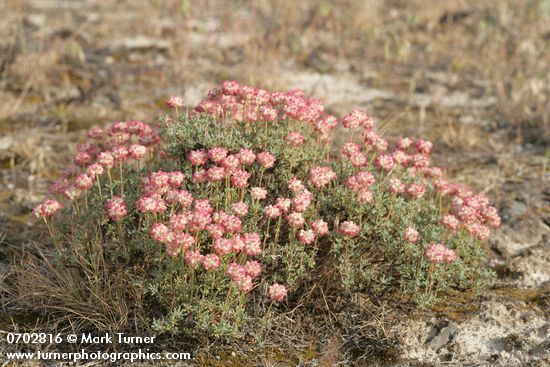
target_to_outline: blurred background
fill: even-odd
[[[199,101],[208,90],[228,78],[274,91],[302,87],[308,95],[324,99],[328,111],[341,117],[352,107],[363,107],[375,118],[388,139],[403,134],[432,139],[436,143],[435,158],[456,179],[486,193],[499,208],[506,224],[499,235],[510,243],[535,244],[547,233],[550,224],[548,159],[550,155],[550,1],[418,0],[354,0],[312,1],[269,0],[247,1],[199,0],[1,0],[0,9],[0,240],[13,244],[24,242],[31,227],[30,207],[44,196],[46,185],[70,164],[70,154],[86,128],[122,119],[140,119],[151,123],[163,110],[167,96],[181,93],[190,105]],[[494,249],[504,257],[510,250],[498,240]]]

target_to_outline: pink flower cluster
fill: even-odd
[[[317,133],[320,139],[327,140],[333,130],[338,125],[338,120],[333,116],[324,114],[324,107],[321,101],[317,99],[309,99],[305,97],[303,92],[299,90],[293,90],[285,92],[270,93],[264,90],[248,86],[242,86],[234,81],[225,81],[220,88],[216,88],[210,91],[207,99],[200,102],[193,108],[190,114],[191,117],[197,114],[210,114],[220,121],[240,121],[248,123],[255,123],[260,121],[273,122],[280,120],[291,119],[306,124],[310,124]],[[304,143],[304,137],[296,131],[287,135],[287,140],[291,145],[297,147]]]
[[[112,178],[110,169],[118,162],[121,166],[129,159],[140,160],[144,158],[160,144],[160,135],[146,123],[139,121],[122,121],[112,123],[105,129],[94,127],[88,131],[87,136],[91,141],[79,145],[74,161],[82,170],[70,169],[66,171],[62,178],[54,182],[49,188],[49,192],[54,195],[59,195],[71,201],[75,200],[88,190],[93,187],[96,180],[101,185],[101,177],[108,173],[110,182]],[[119,221],[127,214],[126,206],[124,201],[120,196],[116,196],[105,202],[106,213],[112,220]],[[53,215],[58,210],[48,210],[47,216]],[[41,213],[41,208],[35,210]]]
[[[170,109],[175,109],[180,108],[184,106],[184,101],[183,97],[179,96],[170,96],[167,101],[166,104]]]
[[[41,217],[45,219],[51,217],[61,210],[62,209],[62,205],[56,200],[49,199],[44,202],[45,203],[39,204],[33,209],[33,213],[35,217],[39,218]]]
[[[314,187],[321,188],[327,186],[328,184],[336,179],[336,173],[329,167],[316,166],[311,168],[309,174],[309,180]]]
[[[419,238],[419,234],[417,230],[411,227],[409,227],[405,229],[403,236],[406,242],[415,243]]]
[[[453,232],[462,227],[466,229],[472,237],[482,241],[488,239],[490,235],[490,228],[498,228],[501,223],[501,219],[496,208],[490,205],[487,197],[481,194],[476,194],[464,187],[450,182],[441,178],[434,180],[434,186],[440,194],[451,197],[451,204],[450,213],[441,217],[441,224],[446,227],[449,231]]]
[[[277,283],[273,283],[270,287],[269,286],[268,293],[271,299],[275,302],[282,302],[287,296],[287,290],[285,286]]]
[[[435,263],[441,263],[443,262],[452,263],[456,261],[458,257],[455,251],[447,248],[444,244],[438,243],[435,244],[431,244],[426,251],[426,256],[430,262]]]
[[[127,215],[127,211],[126,206],[124,199],[116,195],[115,195],[110,199],[106,200],[105,205],[109,218],[115,221],[120,221]]]
[[[141,212],[153,214],[165,212],[168,206],[168,198],[172,196],[177,199],[171,201],[172,208],[167,223],[157,222],[150,227],[150,234],[153,239],[165,245],[166,251],[172,257],[183,254],[185,262],[189,267],[194,268],[200,266],[207,271],[215,271],[227,260],[240,254],[240,258],[250,256],[258,256],[262,254],[261,236],[256,232],[243,232],[242,218],[248,213],[248,205],[244,202],[235,202],[230,205],[233,215],[222,210],[216,211],[207,199],[196,199],[187,191],[180,188],[189,180],[180,171],[170,172],[156,171],[142,181],[142,196],[136,201],[136,208]],[[261,274],[261,264],[254,260],[246,260],[245,265],[234,262],[228,265],[228,275],[238,288],[245,293],[253,288],[253,279]],[[210,159],[222,160],[226,154],[220,150],[213,150]],[[252,191],[251,196],[265,196],[265,189],[257,188],[256,192]],[[202,251],[210,252],[203,255]]]
[[[197,168],[192,177],[192,182],[197,184],[211,182],[219,182],[229,178],[232,185],[236,188],[244,188],[248,186],[248,180],[252,174],[246,170],[246,166],[250,166],[256,161],[262,168],[267,169],[273,167],[276,160],[275,156],[266,151],[255,153],[251,149],[242,148],[237,152],[232,153],[228,149],[221,147],[214,147],[208,150],[193,150],[187,153],[187,158],[190,163]],[[260,197],[261,195],[258,190],[255,190]]]
[[[346,236],[350,237],[354,237],[358,235],[361,229],[361,227],[356,224],[352,221],[344,221],[339,225],[338,230],[340,233]]]
[[[355,193],[359,202],[364,203],[372,203],[374,199],[374,196],[370,189],[370,188],[376,181],[374,176],[371,172],[365,171],[361,171],[354,175],[348,178],[346,183],[347,187]]]

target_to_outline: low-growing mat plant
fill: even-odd
[[[443,170],[430,164],[431,142],[404,137],[391,144],[377,133],[375,121],[362,110],[353,110],[341,120],[325,114],[322,101],[307,98],[298,89],[277,94],[227,81],[196,106],[188,109],[181,97],[171,97],[167,104],[172,110],[153,126],[137,121],[116,122],[105,128],[92,128],[75,157],[76,168],[69,169],[51,188],[52,198],[37,206],[33,213],[44,222],[51,244],[30,262],[23,262],[17,273],[20,299],[35,308],[55,313],[99,330],[133,328],[163,333],[232,340],[261,334],[277,312],[297,305],[305,294],[327,304],[322,288],[313,292],[317,282],[324,282],[341,298],[383,298],[390,294],[404,294],[421,307],[429,306],[446,288],[464,289],[481,287],[492,277],[484,261],[484,243],[490,235],[490,227],[498,227],[501,219],[486,197],[445,179]],[[345,135],[345,143],[336,149],[331,141],[338,125]]]

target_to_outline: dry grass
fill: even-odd
[[[108,267],[102,255],[102,247],[98,244],[90,244],[97,250],[96,257],[87,257],[80,255],[79,251],[62,251],[66,255],[72,256],[73,266],[59,265],[60,261],[65,262],[69,260],[59,258],[59,248],[55,250],[49,250],[37,245],[34,250],[21,258],[20,264],[14,267],[15,271],[13,282],[17,288],[9,290],[13,295],[13,302],[24,305],[28,304],[37,311],[56,317],[51,326],[56,327],[61,326],[65,327],[69,326],[72,332],[81,332],[85,330],[95,330],[115,333],[121,330],[127,330],[130,318],[129,314],[139,308],[139,302],[135,302],[139,297],[126,287],[130,281],[124,271],[113,270]],[[132,295],[134,302],[129,303]]]

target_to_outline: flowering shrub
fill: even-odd
[[[175,333],[185,330],[220,337],[242,336],[242,327],[252,316],[261,317],[266,314],[251,306],[276,304],[300,297],[300,285],[310,281],[315,274],[335,274],[343,296],[362,291],[374,295],[397,291],[411,295],[421,305],[433,302],[439,291],[451,287],[473,287],[482,284],[489,276],[482,262],[484,240],[490,235],[490,227],[498,227],[501,222],[496,209],[490,205],[486,197],[445,179],[441,169],[430,165],[431,142],[402,138],[391,144],[375,132],[375,121],[362,110],[354,110],[343,118],[341,126],[348,138],[335,157],[331,141],[339,122],[335,116],[326,115],[321,101],[306,98],[301,91],[273,93],[227,81],[185,114],[181,97],[171,97],[167,105],[174,111],[160,119],[159,132],[141,121],[114,122],[105,131],[95,127],[88,132],[89,141],[80,146],[74,162],[81,168],[69,171],[51,187],[52,198],[35,208],[34,214],[46,222],[57,248],[66,256],[60,258],[58,266],[70,266],[75,253],[92,259],[100,251],[109,268],[124,267],[134,280],[127,286],[141,290],[144,301],[155,306],[148,315],[157,331]],[[100,249],[87,245],[100,236]]]

